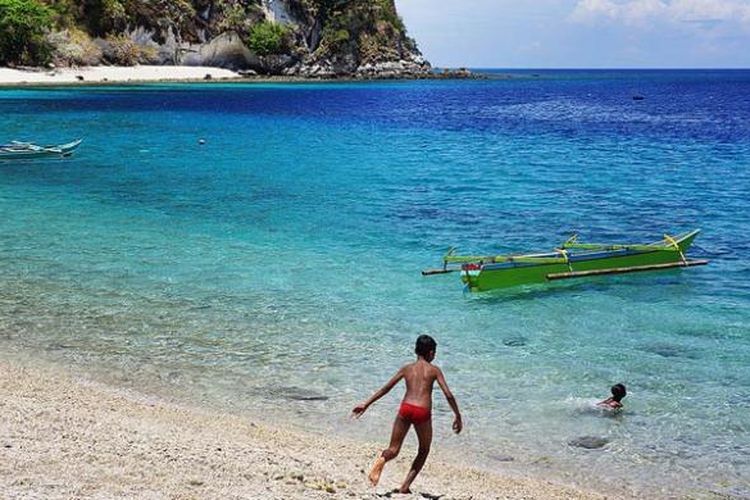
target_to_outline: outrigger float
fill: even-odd
[[[455,248],[451,248],[443,259],[443,267],[439,269],[430,269],[422,271],[423,276],[460,272],[461,279],[470,291],[479,292],[521,285],[549,282],[559,280],[604,275],[660,270],[705,265],[708,260],[687,259],[686,252],[700,231],[695,230],[675,237],[667,235],[660,241],[649,244],[587,244],[578,242],[577,235],[573,236],[552,252],[535,254],[484,256],[461,256],[455,254]]]

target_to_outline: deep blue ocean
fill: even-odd
[[[0,139],[61,143],[81,137],[86,141],[72,159],[0,164],[0,350],[68,365],[71,370],[121,385],[302,427],[386,444],[401,389],[378,402],[359,423],[346,419],[350,410],[412,357],[414,338],[425,332],[439,343],[438,359],[465,415],[466,433],[453,437],[449,407],[436,392],[436,449],[461,450],[462,461],[505,473],[528,473],[599,488],[617,481],[627,493],[655,496],[750,495],[750,71],[494,71],[487,80],[355,83],[154,85],[0,90]],[[646,243],[695,228],[703,229],[689,255],[712,260],[708,267],[600,278],[484,294],[465,294],[457,275],[422,278],[420,269],[437,266],[448,246],[479,253],[549,250],[577,231],[582,241]],[[617,381],[627,384],[626,411],[614,418],[592,408]],[[583,435],[606,438],[606,447],[589,451],[568,444]]]

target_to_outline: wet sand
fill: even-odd
[[[586,499],[613,498],[537,479],[513,478],[457,465],[435,452],[413,485],[413,495],[392,495],[388,492],[398,486],[413,458],[413,451],[407,450],[386,468],[380,485],[373,489],[366,482],[366,472],[381,445],[275,427],[267,422],[205,408],[183,406],[75,376],[58,367],[15,359],[0,359],[0,490],[6,498],[377,498],[437,498]]]

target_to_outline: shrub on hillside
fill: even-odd
[[[129,37],[122,35],[114,35],[106,38],[106,45],[103,51],[106,58],[113,64],[124,66],[133,66],[138,64],[140,51],[137,45]]]
[[[271,21],[262,21],[254,26],[251,30],[248,45],[252,51],[261,56],[285,53],[289,48],[289,40],[290,32],[285,26]]]
[[[158,59],[158,50],[152,46],[146,45],[141,45],[131,36],[122,34],[107,37],[102,45],[102,50],[105,58],[113,64],[124,66],[133,66],[139,64],[147,64],[156,62]]]
[[[55,29],[59,31],[70,28],[74,28],[78,23],[78,18],[81,13],[79,4],[81,0],[41,0],[43,4],[47,6],[52,11],[52,23]]]
[[[216,0],[214,4],[214,10],[211,17],[217,21],[213,28],[214,33],[223,33],[228,31],[232,31],[236,32],[245,39],[249,36],[250,31],[255,24],[264,20],[265,16],[264,12],[259,4],[251,3],[246,0]]]
[[[91,39],[86,32],[73,28],[64,31],[51,33],[47,36],[47,40],[51,47],[51,58],[53,63],[58,66],[90,66],[100,64],[102,57],[102,51]]]
[[[351,35],[347,28],[337,28],[334,26],[327,26],[322,32],[319,44],[322,48],[321,50],[325,52],[339,49],[351,41]]]
[[[40,65],[48,61],[50,50],[44,34],[51,28],[52,14],[50,10],[36,0],[0,0],[0,64]]]
[[[79,22],[84,22],[88,30],[93,36],[101,37],[116,30],[123,30],[129,21],[126,7],[121,0],[88,0],[82,3],[79,19]]]

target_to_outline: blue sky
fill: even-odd
[[[396,0],[396,4],[411,36],[415,38],[426,58],[436,66],[451,66],[518,68],[601,68],[750,67],[750,0]]]

